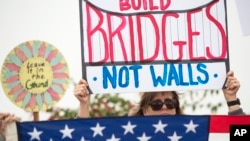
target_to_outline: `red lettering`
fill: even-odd
[[[131,5],[129,4],[129,0],[120,0],[120,10],[123,11],[131,9]]]
[[[140,56],[140,60],[147,61],[152,61],[156,59],[159,53],[159,49],[160,45],[159,46],[160,41],[160,37],[159,28],[157,25],[157,23],[154,17],[152,16],[154,15],[139,15],[136,17],[137,21],[138,34],[139,50]],[[155,47],[155,51],[152,57],[146,59],[145,57],[144,59],[144,54],[143,47],[144,49],[143,45],[144,46],[142,42],[142,36],[143,38],[142,34],[141,19],[143,17],[149,18],[149,19],[151,22],[153,26],[155,33],[155,43],[156,43]]]
[[[159,6],[155,6],[154,4],[154,0],[149,0],[150,11],[151,10],[155,10],[159,9]]]
[[[142,5],[140,0],[134,1],[136,0],[132,0],[132,2],[131,3],[134,10],[139,10],[141,8],[141,4]],[[136,6],[136,1],[138,4]]]
[[[169,14],[164,14],[162,18],[162,40],[163,54],[164,60],[170,60],[167,54],[168,50],[167,52],[167,46],[166,42],[168,38],[166,35],[167,29],[166,30],[167,24],[166,25],[167,17],[173,17],[177,19],[179,16],[177,13],[167,13]]]
[[[128,60],[125,47],[122,37],[121,33],[121,29],[122,31],[126,25],[126,20],[124,16],[116,16],[119,17],[121,19],[121,23],[120,24],[117,28],[112,31],[112,22],[111,24],[112,20],[112,15],[108,14],[107,13],[108,25],[109,40],[110,60],[113,64],[114,60],[114,50],[113,43],[113,39],[117,34],[120,44],[121,44],[122,54],[124,58],[125,62],[128,62]]]
[[[157,0],[159,1],[153,0],[120,0],[119,7],[120,5],[120,9],[121,11],[132,10],[153,10],[151,11],[159,10],[157,11],[163,10],[167,10],[167,9],[170,5],[171,4],[171,0]]]
[[[174,41],[173,44],[177,46],[178,48],[179,46],[179,54],[178,52],[179,56],[176,60],[177,60],[181,61],[183,58],[183,46],[186,45],[186,41]]]
[[[125,16],[112,14],[99,11],[86,3],[86,18],[85,20],[87,24],[86,35],[89,59],[89,63],[97,62],[98,63],[104,63],[109,62],[113,63],[117,61],[123,61],[127,63],[132,62],[149,62],[161,59],[163,59],[167,62],[176,60],[180,61],[185,59],[190,60],[224,59],[227,54],[227,41],[226,32],[223,26],[212,14],[212,9],[216,3],[214,3],[205,9],[205,14],[206,21],[210,21],[210,23],[218,29],[219,39],[220,37],[222,42],[221,52],[217,53],[217,55],[213,54],[209,46],[205,47],[199,46],[199,48],[205,48],[204,54],[200,55],[195,55],[194,41],[202,38],[203,32],[200,32],[201,27],[197,28],[194,28],[195,22],[193,17],[202,13],[202,9],[198,9],[188,12],[185,14],[173,12],[169,13],[154,15],[156,14],[142,14]],[[165,5],[163,7],[155,5],[153,0],[148,1],[148,3],[144,0],[137,1],[122,0],[119,2],[125,6],[122,7],[131,7],[136,8],[147,5],[151,10],[159,8],[163,8],[170,4],[170,0],[161,0],[161,5]],[[186,20],[186,24],[168,25],[168,23],[176,23]],[[177,50],[179,54],[171,55],[171,51],[176,52]],[[153,33],[147,32],[148,27]],[[185,32],[179,31],[179,29],[185,29]],[[115,53],[119,48],[120,54]],[[173,36],[169,36],[170,29]],[[150,41],[151,46],[145,42]],[[146,49],[150,48],[149,51]]]
[[[193,51],[193,37],[196,36],[200,35],[200,32],[196,31],[193,31],[192,27],[193,23],[192,25],[192,19],[191,19],[193,14],[200,12],[203,9],[198,9],[193,11],[187,12],[187,22],[188,38],[188,47],[190,60],[202,60],[207,59],[203,56],[197,57],[194,56]]]
[[[171,0],[160,0],[160,8],[161,10],[165,10],[170,6],[171,2]],[[163,3],[166,1],[166,4]]]
[[[92,25],[93,25],[91,21],[93,20],[90,18],[94,16],[90,16],[90,11],[91,7],[88,5],[86,5],[87,21],[87,38],[88,42],[89,56],[89,63],[92,63],[93,61],[93,47],[92,43],[93,44],[91,40],[91,37],[94,36],[95,33],[99,31],[99,33],[102,35],[103,39],[102,37],[104,44],[104,49],[105,53],[104,58],[99,62],[106,62],[108,59],[109,55],[107,51],[108,51],[108,41],[107,36],[105,31],[101,26],[101,25],[103,22],[103,17],[101,12],[93,8],[93,10],[97,15],[99,18],[99,20],[96,26],[92,29]]]
[[[209,20],[210,18],[211,22],[215,24],[215,25],[218,29],[221,35],[222,43],[221,51],[221,55],[217,57],[212,54],[209,47],[206,47],[206,51],[208,58],[213,59],[222,59],[226,58],[227,52],[227,42],[226,38],[227,40],[226,34],[224,30],[222,25],[212,16],[210,12],[212,7],[218,2],[218,0],[216,1],[212,4],[206,8],[206,14]]]
[[[146,10],[148,9],[147,2],[147,0],[143,0],[143,9]]]
[[[136,61],[135,51],[135,47],[134,34],[134,28],[133,23],[134,25],[133,21],[132,16],[128,16],[129,24],[129,29],[130,37],[128,38],[130,38],[131,52],[131,61],[134,62]]]

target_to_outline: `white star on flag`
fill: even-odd
[[[137,137],[138,140],[143,141],[148,141],[152,138],[150,136],[146,136],[145,131],[141,137]]]
[[[109,139],[106,140],[108,141],[120,141],[120,138],[116,138],[114,134],[111,135],[113,136]]]
[[[159,119],[158,124],[153,124],[153,125],[155,128],[155,133],[156,133],[160,131],[163,133],[165,133],[164,128],[168,125],[166,124],[162,124],[162,121],[160,120]]]
[[[98,122],[96,125],[96,127],[91,127],[91,130],[95,131],[94,132],[93,137],[94,137],[99,134],[101,136],[103,136],[102,130],[103,130],[107,127],[101,127]]]
[[[36,131],[38,130],[34,127],[32,132],[28,132],[28,133],[31,137],[30,141],[32,141],[34,139],[40,140],[40,134],[44,133],[41,131]]]
[[[70,137],[68,138],[72,139],[72,135],[70,134],[76,129],[71,128],[73,129],[69,129],[68,125],[66,124],[64,129],[59,131],[62,133],[63,133],[62,139],[67,138],[65,137]]]
[[[180,141],[178,140],[182,138],[182,136],[177,136],[177,134],[178,133],[174,132],[173,136],[168,136],[168,138],[172,141]]]
[[[195,128],[199,126],[198,124],[194,124],[192,119],[189,123],[190,124],[184,124],[185,127],[187,127],[186,132],[187,134],[189,131],[193,131],[195,134],[196,132]]]
[[[125,129],[124,134],[125,135],[130,132],[131,134],[135,134],[134,133],[133,129],[137,126],[136,125],[132,125],[130,121],[128,121],[127,125],[124,125],[121,127]]]
[[[85,140],[84,136],[82,136],[81,141],[88,141],[90,140]]]

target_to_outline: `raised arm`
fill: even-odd
[[[78,99],[80,103],[78,111],[78,118],[87,118],[89,117],[89,113],[90,97],[89,92],[87,86],[88,88],[88,82],[87,84],[86,80],[81,79],[78,83],[76,87],[75,86],[74,96]]]
[[[223,89],[224,96],[228,106],[228,114],[231,115],[240,115],[245,114],[240,106],[240,102],[238,98],[237,97],[237,93],[240,87],[240,83],[236,77],[235,78],[234,73],[233,71],[229,71],[227,74],[227,80],[225,85],[226,87],[227,88]]]

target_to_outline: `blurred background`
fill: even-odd
[[[28,40],[42,40],[53,44],[55,47],[60,48],[60,51],[67,61],[70,73],[70,82],[67,90],[63,98],[51,109],[47,111],[43,111],[39,112],[40,120],[49,120],[70,118],[75,117],[78,106],[79,103],[73,94],[74,87],[81,77],[81,62],[80,49],[81,45],[80,40],[80,34],[79,1],[77,0],[0,0],[0,64],[2,65],[5,58],[11,50],[19,44]],[[250,69],[248,60],[249,60],[248,56],[250,51],[250,36],[245,34],[243,36],[243,30],[241,26],[240,15],[235,0],[227,1],[228,28],[229,38],[230,69],[235,72],[235,76],[241,81],[241,87],[238,93],[238,97],[240,98],[242,107],[246,113],[250,113],[250,105],[249,101],[250,97],[249,90]],[[182,107],[185,114],[227,114],[227,106],[222,93],[221,90],[200,90],[198,91],[184,91],[180,92]],[[139,93],[131,93],[117,94],[95,94],[91,95],[91,116],[95,117],[106,116],[122,116],[132,107],[137,103],[140,97]],[[27,112],[13,104],[4,93],[2,87],[0,87],[0,112],[10,112],[22,118],[22,121],[28,121],[33,120],[33,115],[31,112]]]

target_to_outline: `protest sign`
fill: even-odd
[[[82,54],[83,78],[88,81],[90,89],[93,93],[126,92],[156,91],[167,90],[216,89],[222,88],[226,77],[226,73],[229,69],[229,58],[228,51],[226,11],[226,0],[211,0],[185,1],[177,0],[173,1],[167,0],[102,0],[80,0],[80,7],[82,50]]]
[[[56,47],[49,43],[44,41],[36,40],[32,40],[21,43],[14,48],[11,51],[6,57],[2,66],[1,73],[1,83],[4,91],[9,100],[17,106],[27,111],[39,112],[40,111],[45,111],[52,108],[63,96],[68,86],[69,78],[69,71],[67,63],[60,51]]]

